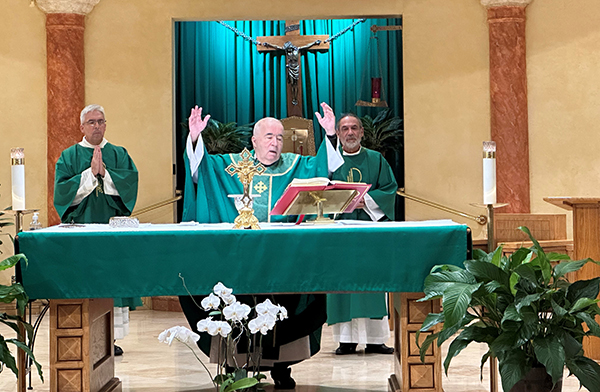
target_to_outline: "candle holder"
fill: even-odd
[[[382,78],[380,77],[374,77],[372,78],[371,79],[371,91],[372,103],[379,103],[381,99],[381,88]]]
[[[483,203],[486,204],[496,204],[496,143],[493,141],[484,141],[483,144]]]
[[[25,210],[25,177],[24,154],[24,148],[11,148],[11,168],[12,202],[12,210]]]

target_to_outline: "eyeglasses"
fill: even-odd
[[[102,126],[106,124],[106,121],[103,119],[93,120],[93,119],[83,123],[86,125],[93,126],[96,124],[98,124],[98,126]]]

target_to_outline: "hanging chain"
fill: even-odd
[[[229,29],[235,33],[236,35],[240,36],[246,40],[251,42],[256,45],[262,45],[264,44],[255,39],[249,36],[240,30],[234,27],[227,24],[223,21],[217,20],[216,22]]]
[[[332,36],[323,42],[327,43],[331,42],[348,31],[351,30],[353,30],[355,26],[366,21],[367,20],[363,18],[356,21],[352,24],[336,34]]]
[[[255,45],[268,46],[271,44],[259,42],[257,39],[251,37],[245,33],[238,29],[234,27],[229,25],[223,21],[217,20],[216,22],[227,28],[232,31],[237,35],[248,41],[253,43]],[[325,40],[324,43],[329,43],[336,39],[350,30],[353,30],[355,26],[366,21],[366,19],[362,18],[364,19],[359,19],[341,31]]]

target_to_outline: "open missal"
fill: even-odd
[[[353,211],[370,188],[372,184],[360,183],[354,183],[341,181],[331,180],[321,177],[306,179],[293,179],[279,200],[278,200],[269,215],[288,215],[311,214],[318,214],[317,208],[317,204],[323,209],[322,213],[328,214],[333,213],[348,213]]]

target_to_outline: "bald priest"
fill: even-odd
[[[268,215],[272,208],[293,178],[326,177],[343,164],[343,157],[326,137],[315,156],[302,156],[291,153],[282,153],[284,128],[281,122],[274,118],[263,118],[255,124],[252,140],[254,149],[252,153],[255,159],[266,167],[265,173],[254,175],[251,192],[260,196],[253,199],[254,214],[260,222],[283,221],[288,217]],[[186,181],[185,186],[183,220],[205,223],[233,222],[238,214],[233,201],[228,195],[243,193],[242,185],[238,179],[229,175],[225,170],[229,165],[240,160],[240,154],[208,155],[200,134],[207,124],[210,115],[202,119],[202,109],[196,106],[191,112],[189,123],[190,133],[188,137],[184,158],[186,162]],[[250,305],[268,299],[287,308],[289,318],[278,323],[276,333],[262,337],[261,370],[270,370],[276,389],[293,389],[295,385],[289,366],[312,356],[319,350],[321,329],[326,319],[325,295],[297,295],[252,296],[236,296],[240,300]],[[197,331],[196,324],[207,315],[188,297],[180,297],[180,301],[191,328]],[[323,102],[324,117],[317,113],[317,117],[324,129],[334,129],[335,117],[330,107]],[[211,338],[204,332],[198,345],[207,355],[211,355]],[[239,343],[238,351],[247,346]]]

